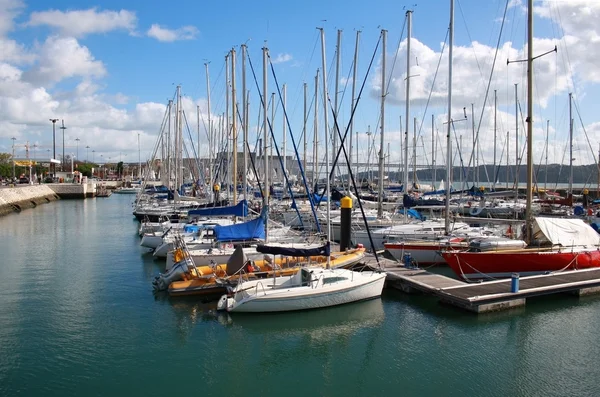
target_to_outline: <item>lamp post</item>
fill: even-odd
[[[102,176],[101,179],[104,179],[104,175],[103,162],[103,154],[101,154],[101,159],[100,164],[101,172]]]
[[[65,167],[65,155],[64,148],[65,150],[64,138],[64,134],[67,127],[64,126],[64,120],[61,120],[62,126],[59,128],[62,129],[62,141],[63,141],[61,165],[61,171],[64,171]]]
[[[92,159],[92,163],[95,163],[95,150],[92,150],[93,158]]]
[[[90,148],[88,144],[86,147],[86,163],[88,162],[89,158],[89,148]]]
[[[78,159],[79,159],[78,152],[78,147],[80,139],[78,138],[75,139],[76,143],[76,153],[75,158]]]
[[[48,119],[52,122],[53,136],[53,155],[52,159],[56,159],[56,155],[55,136],[55,125],[58,120],[59,119]],[[51,169],[53,179],[55,175],[55,167],[56,167],[55,163],[51,162]]]
[[[13,171],[12,169],[13,178],[15,178],[15,144],[16,138],[14,137],[10,138],[13,140],[12,149],[12,153]]]

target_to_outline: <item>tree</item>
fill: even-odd
[[[120,179],[122,177],[123,173],[123,163],[121,160],[117,165],[117,173]]]

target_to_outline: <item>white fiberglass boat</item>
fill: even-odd
[[[344,269],[326,269],[319,267],[302,267],[300,271],[290,276],[279,277],[246,281],[238,284],[230,294],[222,296],[218,304],[218,309],[230,312],[277,312],[313,309],[327,307],[379,297],[383,289],[386,276],[384,272],[376,272],[370,271],[360,272]]]

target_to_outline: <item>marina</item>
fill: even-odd
[[[0,38],[9,44],[0,85],[3,131],[0,135],[0,310],[0,396],[178,396],[182,395],[339,396],[401,395],[420,396],[600,396],[600,343],[600,192],[600,138],[593,97],[596,28],[590,21],[600,18],[600,5],[588,0],[566,2],[500,0],[495,8],[457,1],[407,6],[363,2],[282,4],[264,9],[257,4],[185,4],[185,14],[141,2],[113,12],[108,3],[85,10],[14,1],[0,3]],[[223,11],[233,23],[224,26]]]
[[[216,302],[206,303],[197,298],[177,298],[152,294],[151,281],[165,264],[140,247],[129,195],[114,195],[107,199],[63,200],[0,218],[0,250],[11,260],[3,262],[0,271],[0,394],[36,395],[163,395],[173,391],[173,380],[193,367],[197,382],[181,382],[178,393],[195,393],[200,381],[211,395],[238,394],[242,384],[252,384],[261,395],[304,395],[316,389],[327,395],[364,395],[372,392],[395,393],[401,386],[406,394],[465,396],[520,394],[535,395],[598,395],[596,359],[600,353],[594,330],[600,326],[598,297],[550,296],[528,300],[527,306],[508,311],[476,315],[441,304],[435,296],[404,293],[388,287],[380,299],[315,311],[273,314],[216,313]],[[345,380],[350,374],[356,380],[350,384]],[[270,382],[256,382],[258,377]],[[552,359],[560,355],[560,363]]]

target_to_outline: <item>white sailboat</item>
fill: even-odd
[[[379,297],[384,286],[386,275],[382,272],[375,272],[371,271],[359,272],[343,269],[326,269],[319,267],[303,267],[294,276],[248,281],[238,284],[231,295],[223,295],[219,301],[217,309],[232,312],[277,312],[303,310],[327,307]]]

